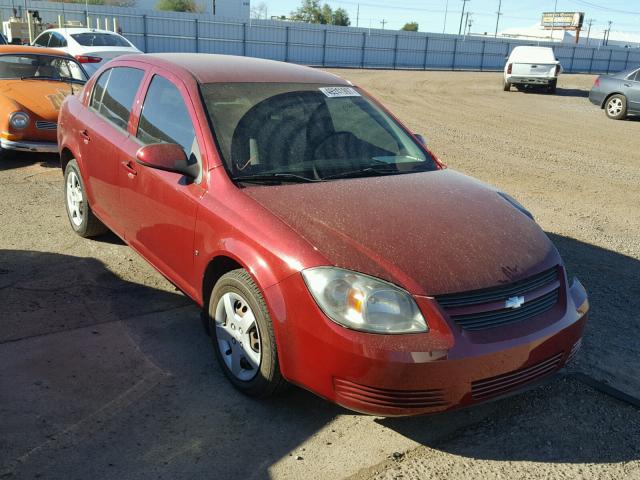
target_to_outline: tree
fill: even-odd
[[[268,8],[265,2],[260,2],[260,3],[256,5],[251,7],[251,11],[250,12],[251,18],[258,19],[263,19],[261,18],[267,19],[268,9]]]
[[[418,30],[418,23],[416,22],[409,22],[404,25],[401,30],[408,31],[412,31],[417,32]]]
[[[156,4],[156,9],[159,10],[168,11],[185,12],[196,13],[200,12],[200,9],[194,0],[159,0]]]
[[[339,8],[334,11],[332,21],[333,25],[345,26],[349,26],[351,23],[347,12],[343,8]]]
[[[302,3],[298,9],[291,13],[291,20],[300,21],[310,23],[329,24],[345,26],[351,25],[347,12],[343,8],[339,8],[333,11],[329,4],[321,4],[319,0],[302,0]]]

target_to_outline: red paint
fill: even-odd
[[[586,319],[586,293],[578,282],[570,289],[558,252],[539,227],[484,184],[450,170],[394,176],[338,180],[323,183],[237,187],[224,169],[200,98],[198,82],[279,82],[345,85],[349,82],[319,70],[255,59],[224,56],[164,54],[119,57],[105,67],[132,66],[146,71],[126,131],[115,128],[88,108],[89,93],[100,72],[91,78],[81,98],[68,98],[60,114],[59,148],[78,160],[92,207],[99,217],[158,270],[201,306],[209,292],[202,291],[206,266],[222,255],[242,265],[253,277],[263,293],[273,321],[282,372],[287,379],[330,400],[359,411],[388,415],[404,415],[442,411],[484,400],[471,387],[511,381],[516,388],[561,368],[582,333]],[[428,324],[429,333],[397,335],[368,334],[349,330],[329,320],[316,305],[299,273],[302,269],[329,264],[366,273],[400,285],[413,295]],[[163,75],[180,90],[193,122],[202,155],[202,176],[198,182],[186,181],[181,174],[147,167],[138,161],[153,156],[155,164],[171,157],[170,147],[146,149],[135,137],[144,97],[153,75]],[[466,331],[456,324],[434,296],[512,284],[544,271],[559,265],[557,282],[526,294],[526,302],[557,288],[560,300],[549,311],[518,323],[482,331]],[[477,305],[459,310],[466,313],[479,311]]]

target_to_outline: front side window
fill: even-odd
[[[131,44],[124,38],[119,35],[106,33],[92,32],[87,32],[85,33],[71,34],[71,37],[78,43],[83,46],[87,46],[94,47],[98,46],[131,47]]]
[[[152,80],[145,98],[136,137],[144,144],[163,143],[174,143],[182,146],[188,158],[193,153],[197,151],[197,145],[195,131],[187,108],[180,92],[173,83],[161,76],[155,75]]]
[[[303,181],[418,172],[438,169],[435,161],[386,113],[356,88],[339,86],[299,84],[257,83],[216,84],[202,84],[202,94],[225,164],[232,177],[237,180],[264,177]]]
[[[23,54],[8,54],[4,55],[0,55],[0,78],[5,79],[17,79],[67,81],[84,83],[87,79],[86,75],[81,67],[75,60],[68,57],[51,55]]]
[[[144,75],[143,71],[135,68],[125,67],[116,67],[102,74],[95,87],[91,105],[104,117],[122,129],[126,129],[132,108],[134,99]],[[100,84],[106,73],[110,74],[103,85]],[[104,92],[100,95],[99,88],[103,88]]]

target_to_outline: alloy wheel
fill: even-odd
[[[619,98],[614,98],[609,101],[607,105],[607,109],[608,113],[612,116],[616,116],[620,114],[622,112],[623,108],[623,104],[621,99]]]
[[[83,223],[83,215],[82,211],[83,205],[83,195],[82,188],[79,177],[75,171],[70,171],[67,176],[66,189],[67,207],[70,219],[75,226],[78,227]]]

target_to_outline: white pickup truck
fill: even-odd
[[[552,48],[545,47],[525,46],[517,46],[513,50],[507,60],[504,70],[504,74],[503,87],[504,91],[509,91],[512,85],[516,86],[519,90],[526,86],[544,86],[549,93],[555,93],[559,74],[562,72],[562,67],[556,58]]]

